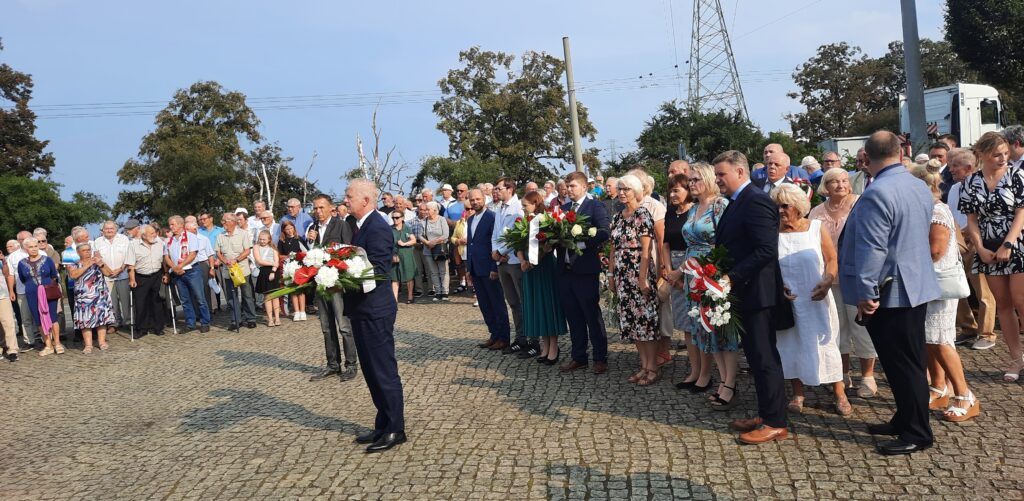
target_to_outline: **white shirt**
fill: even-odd
[[[552,192],[554,193],[548,194],[546,195],[544,201],[545,206],[546,206],[550,205],[551,201],[555,199],[556,196],[557,198],[557,192]]]
[[[94,251],[101,256],[104,262],[109,268],[114,269],[124,266],[130,251],[131,243],[130,239],[126,236],[122,234],[116,234],[112,240],[102,236],[98,238],[94,241]],[[126,274],[117,277],[117,279],[127,278]]]
[[[779,181],[773,182],[767,179],[763,187],[764,191],[767,193],[773,189],[783,184],[786,178],[784,177],[777,180]]]
[[[195,262],[197,263],[206,261],[211,257],[215,255],[211,242],[207,236],[193,232],[189,232],[191,236],[197,238],[198,246],[198,250]]]
[[[248,226],[251,230],[255,230],[258,234],[258,232],[265,228],[265,226],[260,218],[258,218],[256,214],[247,218]]]
[[[410,209],[406,209],[402,212],[404,212],[404,219],[407,221],[411,221],[415,219],[417,219],[417,214],[415,210]]]
[[[949,191],[947,199],[947,204],[952,214],[954,220],[958,226],[962,231],[966,229],[968,221],[968,217],[959,210],[958,205],[963,184],[962,182],[954,182]]]
[[[516,218],[521,218],[524,214],[520,200],[517,195],[513,195],[508,202],[497,202],[497,207],[494,209],[495,213],[495,221],[491,239],[492,241],[492,249],[497,252],[508,257],[507,264],[520,264],[515,252],[507,248],[499,240],[505,229],[513,226]]]
[[[356,226],[361,229],[362,226],[366,220],[370,215],[371,214],[376,213],[380,214],[384,216],[380,211],[375,210],[367,212],[364,216],[363,216],[357,220]]]
[[[479,213],[474,215],[470,223],[470,227],[471,233],[475,234],[477,227],[482,215],[488,210],[485,206],[484,210]]]
[[[20,277],[17,271],[18,265],[20,262],[28,257],[27,253],[22,249],[19,248],[18,250],[10,254],[7,258],[8,272],[15,278],[16,284],[16,293],[19,295],[25,295],[25,286]]]

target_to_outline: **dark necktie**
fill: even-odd
[[[575,201],[573,201],[573,202],[570,209],[571,211],[575,212],[578,210],[580,203]]]

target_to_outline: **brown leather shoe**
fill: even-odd
[[[593,371],[594,374],[604,374],[608,371],[608,366],[607,362],[603,362],[595,361]]]
[[[586,363],[580,363],[574,360],[570,360],[569,362],[559,367],[561,372],[569,372],[588,367]]]
[[[492,346],[496,341],[494,340],[490,340],[490,339],[486,341],[486,342],[478,344],[478,347],[483,348],[488,348]]]
[[[751,431],[744,433],[739,436],[740,441],[747,444],[760,444],[772,441],[785,439],[788,435],[787,428],[774,428],[766,425],[762,425]]]
[[[509,343],[505,341],[496,341],[487,348],[488,349],[494,351],[502,350],[508,346],[509,346]]]
[[[760,416],[755,418],[745,419],[738,419],[731,422],[729,426],[732,430],[743,433],[753,431],[759,426],[763,424],[763,420]]]

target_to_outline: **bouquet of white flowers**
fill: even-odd
[[[349,290],[364,289],[364,284],[378,280],[364,250],[350,245],[335,244],[325,247],[315,247],[306,252],[292,253],[285,259],[282,268],[282,278],[284,286],[269,292],[267,298],[272,299],[314,287],[322,297],[328,297],[334,293]]]

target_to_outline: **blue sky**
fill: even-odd
[[[355,134],[369,136],[373,102],[382,101],[378,116],[385,146],[395,145],[414,173],[422,156],[447,153],[447,138],[435,128],[432,104],[439,94],[435,83],[457,64],[458,51],[473,46],[514,53],[533,50],[562,55],[561,37],[570,36],[579,97],[599,132],[595,144],[607,156],[613,143],[619,154],[631,149],[644,123],[664,100],[686,97],[686,62],[689,53],[692,4],[690,0],[469,2],[213,1],[182,0],[157,2],[42,0],[1,0],[0,34],[5,47],[0,59],[35,78],[34,105],[39,116],[98,113],[95,107],[59,111],[52,105],[118,103],[99,111],[120,116],[40,118],[37,132],[57,158],[53,178],[65,185],[65,191],[90,190],[113,202],[122,187],[116,184],[116,170],[136,154],[141,137],[153,128],[153,115],[168,102],[174,91],[198,80],[213,80],[246,94],[260,117],[265,138],[279,141],[297,171],[304,171],[315,149],[319,156],[311,176],[328,189],[341,191],[341,176],[356,163]],[[794,88],[789,74],[822,44],[844,40],[875,56],[883,53],[888,42],[902,37],[898,2],[887,0],[840,1],[832,0],[722,0],[751,119],[765,130],[788,130],[783,116],[800,108],[786,93]],[[917,0],[921,37],[940,38],[944,1]],[[328,100],[273,100],[269,97],[342,95]]]

